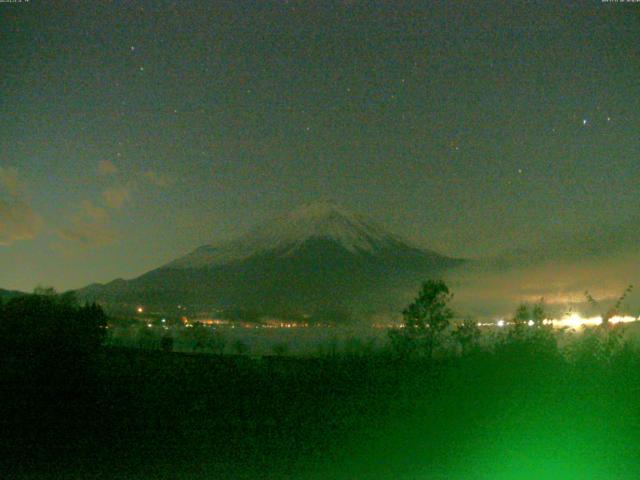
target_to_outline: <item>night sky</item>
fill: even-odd
[[[566,277],[599,272],[583,282],[601,286],[603,276],[633,284],[640,223],[640,3],[562,2],[338,2],[57,2],[34,0],[0,6],[0,287],[30,290],[38,283],[65,289],[140,274],[202,245],[234,236],[271,217],[309,202],[327,200],[370,216],[402,236],[445,254],[473,258],[540,258],[555,265],[566,289],[583,290],[585,285],[567,287]],[[519,293],[537,295],[533,273]]]

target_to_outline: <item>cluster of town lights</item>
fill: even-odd
[[[598,326],[602,324],[603,320],[602,316],[584,317],[577,313],[570,313],[559,319],[543,319],[542,325],[550,325],[554,328],[560,329],[565,328],[578,329],[586,327]],[[288,328],[307,327],[310,325],[305,322],[283,322],[271,320],[260,326],[264,328]],[[608,319],[608,324],[631,323],[640,320],[640,317],[626,315],[624,316],[613,316]],[[197,320],[197,322],[207,326],[219,325],[225,325],[233,323],[227,320],[212,319]],[[502,328],[512,323],[504,319],[499,319],[494,322],[488,323],[478,323],[477,325],[481,327],[487,327],[496,326]],[[192,324],[184,315],[181,319],[184,325],[192,328]],[[139,314],[144,312],[144,308],[140,306],[135,309]],[[530,319],[526,324],[531,327],[537,323]],[[253,327],[255,325],[243,324],[246,328]],[[164,325],[167,319],[161,319]],[[151,322],[147,326],[152,327]],[[234,329],[234,324],[230,326]],[[375,325],[376,328],[381,325]]]
[[[577,329],[585,327],[597,326],[603,324],[603,319],[601,316],[587,317],[583,317],[576,313],[572,313],[565,316],[560,319],[544,319],[542,322],[543,325],[550,325],[554,328],[566,328]],[[638,321],[640,317],[635,317],[626,315],[628,316],[614,316],[608,319],[608,323],[612,324],[627,323]],[[496,327],[504,327],[510,323],[502,319],[500,319],[495,322]],[[535,322],[531,320],[526,323],[530,326],[534,326]],[[483,323],[478,326],[487,326],[492,324]]]

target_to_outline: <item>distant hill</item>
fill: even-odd
[[[132,280],[116,280],[105,285],[93,284],[77,292],[82,299],[99,301],[109,306],[126,306],[143,305],[155,308],[175,309],[180,303],[204,309],[255,311],[264,315],[301,314],[314,315],[397,309],[408,291],[414,294],[420,282],[429,277],[439,276],[449,269],[462,264],[463,260],[450,258],[432,251],[413,246],[369,220],[329,204],[315,204],[305,206],[262,226],[235,240],[219,245],[205,245],[182,257]]]
[[[26,293],[24,292],[12,290],[8,290],[0,289],[0,296],[3,300],[7,300],[13,298],[24,295],[26,295]]]

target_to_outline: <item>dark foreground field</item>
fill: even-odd
[[[1,479],[461,479],[632,479],[640,477],[640,356],[627,351],[607,361],[569,363],[555,355],[536,357],[521,353],[497,354],[481,353],[439,362],[401,361],[385,356],[310,359],[223,357],[115,349],[107,349],[84,361],[47,358],[46,362],[3,359],[0,421]]]

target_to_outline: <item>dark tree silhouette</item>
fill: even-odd
[[[223,355],[225,348],[227,344],[227,340],[224,336],[221,331],[216,330],[209,336],[208,345],[212,352],[217,355]]]
[[[542,297],[538,303],[534,304],[531,311],[531,319],[534,323],[535,326],[540,327],[542,326],[546,316],[544,299]]]
[[[517,326],[522,325],[526,323],[530,320],[531,316],[528,305],[523,303],[518,306],[514,314],[512,321]]]
[[[172,335],[170,334],[165,334],[161,339],[160,346],[162,350],[166,352],[170,352],[173,351],[174,340]]]
[[[456,327],[452,334],[454,338],[460,346],[462,353],[465,354],[477,349],[481,336],[481,332],[476,322],[473,318],[466,318],[461,324]]]
[[[602,326],[606,328],[609,324],[609,320],[615,316],[621,314],[622,305],[624,301],[628,295],[633,289],[633,285],[629,285],[618,298],[613,306],[601,314],[602,320]],[[585,296],[588,302],[593,308],[597,310],[601,310],[599,302],[595,300],[593,296],[587,291],[585,291]]]
[[[424,282],[417,298],[403,312],[403,331],[401,336],[390,335],[395,345],[400,345],[405,349],[412,349],[411,344],[421,343],[424,347],[429,358],[430,358],[443,332],[449,327],[450,321],[454,313],[448,305],[453,296],[445,282],[441,280],[429,280]]]
[[[234,350],[237,355],[245,355],[249,350],[249,348],[247,344],[243,341],[239,339],[234,342],[233,347]]]
[[[524,302],[518,306],[512,318],[513,325],[509,328],[507,335],[496,344],[496,353],[509,357],[512,361],[519,360],[524,360],[528,362],[550,359],[556,359],[559,354],[556,338],[551,325],[545,325],[544,320],[546,316],[543,298],[531,307]]]
[[[282,342],[276,344],[272,346],[272,351],[275,356],[284,356],[288,354],[289,350],[289,346],[286,342]]]
[[[102,308],[96,304],[80,305],[72,292],[59,295],[52,289],[37,288],[34,294],[17,297],[10,300],[0,309],[0,340],[3,351],[26,356],[38,356],[46,353],[77,354],[95,351],[103,342],[107,323],[107,318]]]

